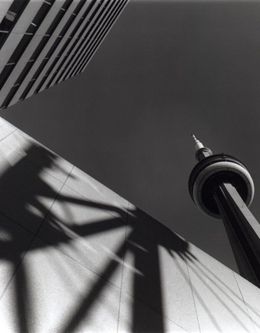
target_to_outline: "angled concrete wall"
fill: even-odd
[[[225,266],[118,195],[65,160],[55,154],[1,118],[0,123],[0,273],[1,280],[0,317],[1,332],[112,332],[162,332],[258,332],[260,328],[260,290]]]
[[[256,217],[260,218],[260,161],[259,156],[260,126],[260,92],[259,88],[260,68],[259,27],[260,1],[221,0],[199,1],[131,0],[84,73],[22,103],[18,103],[4,111],[8,120],[109,187],[113,189],[210,254],[235,271],[236,264],[222,223],[201,213],[193,204],[188,194],[187,187],[188,176],[195,161],[190,133],[195,133],[216,152],[228,153],[237,157],[247,165],[254,178],[256,193],[251,209]]]

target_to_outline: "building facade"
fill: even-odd
[[[31,0],[18,1],[11,0],[0,1],[0,107],[4,108],[33,95],[78,74],[83,71],[111,27],[127,3],[127,0]]]

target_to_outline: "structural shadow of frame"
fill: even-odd
[[[93,286],[80,301],[60,329],[61,333],[76,331],[81,323],[86,319],[90,311],[95,305],[95,301],[98,297],[108,286],[108,282],[116,272],[124,266],[125,256],[130,252],[134,260],[134,271],[138,271],[139,275],[134,273],[132,292],[133,297],[131,327],[131,332],[166,332],[164,301],[161,275],[159,249],[164,248],[175,261],[175,265],[187,283],[191,286],[190,277],[179,262],[184,262],[188,268],[215,296],[218,300],[230,313],[233,318],[247,332],[246,326],[232,309],[228,307],[221,298],[221,294],[225,295],[236,307],[252,320],[238,302],[238,296],[217,276],[191,253],[189,243],[138,208],[131,208],[125,209],[108,204],[91,200],[76,198],[56,191],[42,179],[41,174],[56,165],[57,156],[46,149],[35,144],[31,144],[26,150],[22,158],[3,172],[0,179],[0,212],[10,220],[19,224],[28,231],[34,230],[30,244],[21,245],[19,232],[9,224],[0,222],[0,233],[9,235],[5,239],[0,241],[1,259],[10,262],[13,267],[13,274],[3,292],[2,296],[12,281],[15,286],[15,293],[14,300],[17,323],[17,331],[22,333],[29,332],[34,332],[31,325],[31,319],[33,315],[33,307],[31,303],[32,291],[29,281],[30,273],[23,259],[27,252],[46,247],[57,247],[62,244],[70,244],[74,238],[72,234],[77,237],[92,237],[100,233],[115,230],[119,228],[126,228],[125,237],[114,252],[113,258],[108,260],[97,277]],[[39,197],[48,198],[63,205],[65,213],[70,216],[67,203],[93,208],[112,213],[111,218],[77,225],[72,220],[70,225],[66,224],[40,201]],[[222,331],[210,307],[193,285],[192,292],[206,312],[217,330]],[[51,237],[43,242],[33,242],[39,235],[41,228],[47,225],[50,231]],[[13,197],[13,208],[22,218],[18,221],[13,219],[5,209]],[[159,316],[151,316],[147,321],[143,316],[142,308],[143,304],[156,312]],[[15,198],[16,193],[20,186],[26,186],[22,196]],[[217,288],[219,295],[214,291],[209,282]],[[259,316],[251,306],[250,310]],[[34,210],[27,208],[34,206]]]

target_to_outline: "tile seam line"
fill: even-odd
[[[50,176],[56,180],[63,184],[63,181],[58,177],[50,171],[49,172],[47,168],[46,170],[43,171],[47,173],[46,174]],[[0,141],[0,143],[7,138],[12,134],[13,134],[18,131],[18,132],[21,132],[21,130],[17,128],[12,131],[12,132],[8,134],[3,138]],[[65,160],[67,163],[72,165],[71,163],[55,153],[40,143],[40,146],[44,148],[46,150],[50,151],[63,160]],[[36,166],[39,164],[33,160],[29,162],[31,165]],[[30,141],[32,139],[36,141],[37,142],[33,142],[33,144],[38,144],[39,146],[39,142],[38,142],[34,139],[30,137],[29,136]],[[66,175],[65,181],[67,180],[67,176]],[[24,135],[23,137],[26,139]],[[70,171],[67,172],[70,173]],[[0,129],[1,131],[1,127]],[[20,134],[22,133],[18,133]],[[78,194],[80,194],[79,192]],[[62,186],[63,188],[63,185]]]
[[[109,284],[114,288],[120,290],[120,287],[114,283],[110,280],[103,278],[101,274],[97,273],[97,272],[90,268],[85,265],[84,265],[79,261],[73,257],[72,257],[66,253],[61,250],[60,248],[56,247],[57,250],[63,254],[61,255],[63,255],[73,261],[80,266],[85,270],[90,272],[94,275],[102,279],[102,280],[107,282],[107,284]],[[47,243],[47,242],[38,237],[42,242]]]
[[[34,235],[36,231],[33,231],[28,228],[24,227],[24,225],[19,223],[18,220],[17,220],[8,214],[6,214],[1,208],[0,210],[0,215],[4,216],[7,219],[12,223],[14,224],[25,231],[29,234],[33,236],[34,236]]]
[[[169,321],[173,323],[184,331],[188,333],[192,333],[189,331],[185,328],[176,323],[176,322],[167,316],[162,314],[156,310],[157,309],[144,302],[141,299],[137,298],[137,301],[154,312],[154,313],[159,315],[160,316],[161,316]],[[126,290],[126,294],[132,298],[133,298],[133,296],[131,292],[127,292]],[[127,208],[129,208],[131,208],[132,202],[131,204],[128,200],[128,204]],[[126,221],[128,222],[129,212],[129,210],[127,209],[127,217]],[[122,286],[120,289],[120,298],[122,294]],[[124,265],[125,261],[126,251],[125,253],[123,263]],[[125,232],[125,242],[126,240],[126,233],[127,229]],[[125,264],[123,267],[124,271],[125,269]],[[129,224],[127,224],[126,227],[131,225]],[[117,333],[120,333],[120,331],[117,331]],[[123,279],[123,276],[122,277]]]
[[[238,288],[240,294],[244,304],[245,305],[248,316],[250,319],[252,323],[255,327],[256,324],[251,315],[250,316],[250,312],[246,301],[245,300],[242,292],[236,277],[236,274],[232,271],[234,278],[236,282],[236,284]]]
[[[50,176],[56,180],[63,184],[63,181],[58,177],[50,171],[47,170],[49,169],[44,170],[45,173],[49,176]],[[16,129],[10,133],[6,136],[0,140],[0,143],[12,134],[13,134],[18,131],[21,131],[18,129]],[[31,165],[36,166],[39,164],[33,160],[29,162]],[[43,146],[43,148],[49,151],[51,151],[48,148]],[[65,160],[67,163],[71,163],[69,162],[61,157],[61,159]],[[66,175],[65,181],[67,180],[67,176]],[[59,157],[58,155],[54,153],[56,155]],[[37,141],[36,144],[38,144]],[[41,143],[40,146],[42,146]],[[71,171],[67,172],[70,173],[70,172]],[[0,129],[1,131],[1,127]],[[33,144],[35,144],[34,142]],[[63,185],[62,186],[63,188]]]
[[[65,252],[63,251],[59,248],[58,251],[59,251],[65,256],[73,261],[84,269],[91,272],[94,275],[99,277],[103,280],[105,281],[112,286],[120,291],[121,291],[122,288],[115,284],[110,280],[105,279],[98,273],[89,267],[83,264],[79,261]],[[173,323],[184,331],[188,333],[192,333],[197,332],[199,331],[188,331],[187,328],[185,328],[181,326],[173,320],[167,316],[166,315],[162,316],[169,321]],[[156,309],[150,306],[146,303],[141,300],[142,299],[137,298],[138,302],[140,303],[151,310],[156,314],[161,315]],[[133,298],[133,295],[131,293],[127,292],[125,293],[132,298]],[[39,238],[43,242],[48,244],[48,242]],[[123,267],[124,269],[126,268],[124,267]],[[120,331],[117,332],[120,333]]]
[[[32,242],[30,242],[30,247],[35,238],[37,238],[44,242],[48,244],[48,242],[46,242],[39,237],[38,236],[41,229],[44,223],[48,217],[49,213],[51,210],[56,201],[70,176],[71,176],[73,169],[74,171],[75,166],[73,165],[64,182],[54,199],[50,207],[45,216],[46,217],[43,217],[42,221],[36,231],[33,237]],[[58,249],[61,253],[75,262],[85,269],[89,271],[95,275],[101,277],[102,279],[102,276],[93,270],[91,268],[87,267],[77,260],[69,255],[63,252],[62,250]],[[106,281],[112,285],[112,286],[117,288],[118,289],[120,288],[114,284],[114,283],[110,281],[105,279],[105,281]],[[27,249],[26,254],[28,251]]]
[[[233,295],[234,295],[237,300],[238,298],[238,303],[239,301],[242,302],[246,307],[246,309],[241,309],[241,307],[236,301],[232,300],[232,303],[240,309],[252,322],[258,326],[256,322],[252,319],[247,310],[248,307],[244,304],[243,300],[243,296],[242,298],[232,292],[228,286],[225,287],[230,290]],[[230,298],[223,289],[220,288],[218,283],[220,282],[215,282],[215,284],[221,291],[224,295],[224,297],[226,297]],[[209,281],[212,283],[213,282],[211,277],[205,275],[205,276],[207,280],[206,284],[210,282]],[[235,278],[234,276],[235,272],[231,271],[232,273],[233,278]],[[210,289],[212,288],[208,286],[209,290]],[[238,287],[238,292],[240,291]],[[195,269],[194,270],[195,272]]]
[[[169,316],[163,314],[163,316],[155,307],[148,305],[150,304],[146,303],[139,298],[136,298],[138,302],[145,306],[146,307],[156,314],[173,323],[184,331],[188,333],[196,333],[199,331],[190,331],[174,321],[173,319],[169,318]],[[132,294],[128,292],[125,293],[132,298],[134,298]],[[200,330],[199,332],[201,332]]]
[[[85,195],[78,191],[72,187],[70,185],[66,184],[74,169],[80,169],[61,156],[56,154],[53,150],[49,149],[48,147],[41,143],[40,143],[40,146],[49,151],[50,151],[61,159],[65,161],[72,166],[71,170],[69,171],[67,176],[62,186],[61,191],[64,187],[64,185],[74,192],[83,197],[89,200],[89,198]],[[25,139],[29,138],[29,140],[33,140],[36,141],[36,144],[39,144],[39,142],[32,137],[27,134],[28,133],[23,133],[20,129],[16,128],[15,129],[12,133],[9,133],[6,137],[1,140],[0,141],[0,142],[6,138],[8,136],[16,131],[18,131],[20,135],[22,135]],[[119,194],[110,189],[105,185],[101,183],[90,175],[84,172],[84,174],[86,174],[90,177],[104,186],[110,191],[111,191],[117,195],[118,197],[122,198]],[[54,175],[49,171],[45,170],[46,173],[62,183],[61,179]],[[107,213],[113,217],[117,217],[116,213],[111,213],[110,211],[106,211]],[[123,204],[119,204],[119,205],[114,207],[118,208],[116,207],[123,209],[125,209],[124,208]],[[130,204],[129,201],[124,198],[122,199],[127,202],[127,207],[126,209],[128,209],[128,204]],[[32,161],[32,164],[35,165],[36,163]],[[123,221],[126,221],[125,218],[122,218]],[[58,194],[60,194],[60,190]]]
[[[195,299],[194,292],[191,279],[189,267],[186,261],[185,261],[187,269],[189,279],[189,283],[192,295],[193,302],[196,314],[197,321],[199,330],[200,333],[201,331],[201,330],[198,314],[197,303],[196,305]]]
[[[70,171],[68,171],[68,174],[70,174],[66,176],[65,181],[66,182],[68,178],[71,174],[72,170],[74,167],[71,163],[55,153],[40,143],[40,147],[41,146],[45,149],[49,151],[50,151],[63,160],[64,160],[69,164],[72,166]],[[19,134],[22,134],[21,130],[17,128],[16,128],[11,132],[6,135],[6,136],[1,139],[0,138],[0,143],[1,143],[11,135],[15,133],[15,132],[19,132]],[[64,184],[60,178],[59,178],[50,171],[49,172],[48,169],[43,171],[47,172],[45,173],[50,176],[56,180],[62,183],[62,189]],[[33,166],[37,166],[37,162],[35,162],[34,160],[29,163],[33,165]],[[31,141],[31,139],[36,140],[32,138],[28,136]],[[26,138],[23,134],[23,138],[27,139]],[[39,144],[37,141],[36,142],[36,144]],[[13,124],[12,127],[14,127]],[[33,143],[34,145],[35,143],[35,142]],[[60,192],[57,193],[60,194]],[[72,187],[71,189],[73,190]],[[0,129],[1,131],[1,127]],[[80,194],[79,192],[78,194]]]
[[[47,211],[45,215],[42,219],[39,226],[38,227],[35,233],[35,235],[36,237],[39,233],[44,223],[47,219],[52,209],[58,198],[68,179],[71,175],[72,171],[75,167],[76,166],[72,165],[71,169],[68,173],[67,176],[62,184],[62,185],[59,190],[56,194],[51,204],[49,209]]]
[[[117,333],[119,333],[120,314],[121,310],[122,292],[123,283],[125,268],[125,261],[126,251],[124,254],[123,261],[123,265],[121,271],[120,291],[119,298],[118,319],[117,317]],[[127,228],[129,220],[129,212],[130,204],[128,200],[127,202],[127,207],[126,222],[124,238],[125,245],[126,247],[126,238]]]
[[[0,140],[0,144],[1,143],[11,135],[15,133],[17,130],[18,129],[13,129],[15,130],[11,130],[13,131],[9,133]]]
[[[199,331],[190,331],[186,328],[177,323],[166,315],[162,315],[155,307],[151,306],[147,303],[145,303],[142,299],[138,298],[136,298],[139,303],[143,305],[154,313],[160,316],[174,324],[180,328],[184,331],[188,333],[196,333]],[[131,293],[126,291],[125,294],[132,298],[132,299],[134,298],[132,294]],[[120,333],[119,331],[118,333]]]
[[[90,199],[85,195],[76,190],[70,186],[65,184],[66,188],[67,187],[74,192],[79,195],[88,200]],[[112,213],[108,210],[105,210],[107,213],[113,217],[119,217],[116,214],[118,213]],[[118,205],[120,206],[114,206],[115,208],[124,209],[125,209],[123,205]],[[122,218],[122,219],[125,223],[127,221],[126,218]],[[120,195],[115,192],[111,190],[114,193],[120,197]],[[127,200],[123,198],[126,202]],[[101,185],[105,186],[104,184]],[[103,203],[101,202],[100,202],[101,204]],[[97,181],[96,178],[95,180]],[[75,168],[77,168],[76,166]]]
[[[52,204],[45,217],[43,217],[42,221],[39,226],[35,232],[30,231],[22,226],[12,218],[5,214],[2,214],[12,221],[15,225],[19,225],[24,230],[33,236],[32,237],[27,248],[27,249],[21,257],[21,259],[9,280],[0,297],[0,302],[4,295],[15,276],[18,270],[22,264],[25,256],[27,254],[36,238],[37,238],[45,243],[49,243],[41,239],[38,235],[43,224],[47,217],[49,212],[52,208],[61,191],[75,166],[72,166],[70,174],[69,172],[67,178],[64,182],[60,190],[54,200]],[[110,285],[119,290],[120,294],[120,299],[118,316],[117,325],[117,333],[120,333],[119,328],[119,323],[122,294],[122,286],[123,276],[125,268],[124,266],[126,253],[124,256],[123,263],[122,273],[120,282],[121,286],[119,287],[111,281],[105,279]],[[82,268],[103,279],[102,276],[90,268],[82,264],[82,263],[61,250],[62,249],[58,249],[63,255],[69,258],[82,267]],[[150,309],[157,314],[162,315],[158,311],[144,302],[140,299],[138,299],[138,303],[139,302]],[[162,316],[186,332],[190,332],[188,330],[178,324],[167,316]],[[131,297],[133,297],[131,293],[125,292]],[[125,241],[126,239],[126,235],[127,229],[125,229]],[[127,219],[128,221],[129,212],[127,212]],[[130,203],[128,201],[128,208],[130,207]]]
[[[40,224],[34,233],[32,233],[32,237],[26,249],[21,257],[21,258],[9,280],[6,285],[3,291],[0,296],[0,301],[1,301],[7,290],[10,285],[14,279],[19,269],[22,265],[26,254],[27,254],[38,234],[47,216],[58,196],[60,192],[59,190],[52,204],[46,214],[44,218],[43,216],[41,223]],[[62,189],[66,182],[74,167],[74,165],[71,169],[71,170],[63,184],[60,190]]]
[[[30,240],[26,250],[24,252],[18,264],[17,264],[15,269],[9,280],[6,285],[3,291],[0,296],[0,303],[2,299],[7,291],[8,288],[11,284],[15,277],[17,272],[22,265],[24,260],[25,255],[27,254],[32,245],[35,238],[35,235],[33,234],[31,239]]]

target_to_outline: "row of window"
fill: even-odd
[[[37,35],[37,31],[44,19],[55,3],[55,0],[49,0],[43,2],[41,6],[28,28],[24,33],[9,59],[5,59],[6,64],[0,74],[0,88],[5,85],[11,73],[16,70],[16,65],[30,45],[32,38],[37,38],[37,45],[35,49],[27,60],[21,72],[11,86],[2,104],[2,108],[8,106],[11,102],[15,95],[19,94],[18,99],[25,99],[31,91],[35,93],[40,91],[79,73],[84,69],[86,64],[99,45],[114,21],[126,4],[128,0],[89,0],[91,1],[82,0],[76,3],[71,0],[64,0],[61,8],[50,24],[44,36]],[[25,10],[30,0],[26,1],[14,1],[10,7],[5,17],[0,25],[0,48],[7,41],[8,37]],[[70,7],[74,10],[68,15]],[[60,33],[54,38],[56,31]],[[22,84],[25,80],[29,81],[25,84]],[[77,17],[79,13],[81,17]]]

